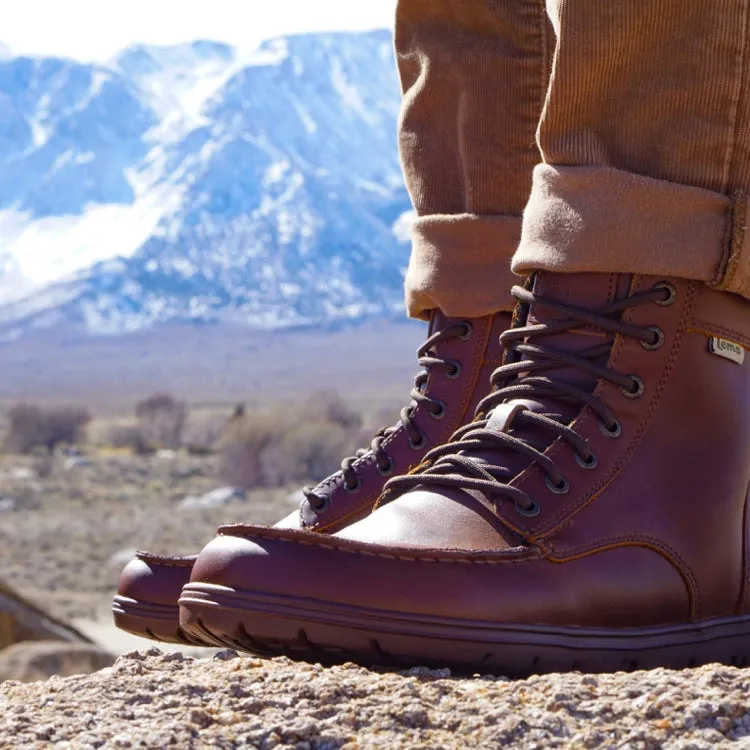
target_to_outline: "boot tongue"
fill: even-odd
[[[582,274],[560,274],[539,272],[534,279],[533,290],[536,296],[590,311],[595,312],[622,296],[626,296],[629,286],[628,278],[622,275],[586,273]],[[588,326],[584,326],[572,331],[532,338],[532,342],[548,348],[570,353],[581,352],[601,345],[612,337],[610,333]],[[596,378],[577,368],[561,366],[543,373],[555,379],[563,380],[586,390],[594,390]],[[540,304],[532,305],[526,325],[551,324],[569,318],[566,314]],[[543,407],[543,411],[558,411],[561,405],[557,403],[551,408]]]
[[[430,312],[428,327],[427,338],[447,325],[447,320],[445,315],[438,309],[435,309]]]
[[[595,312],[617,299],[627,295],[630,284],[629,277],[613,274],[560,274],[540,272],[535,276],[532,289],[536,297]],[[491,414],[487,426],[491,430],[502,430],[523,440],[543,452],[555,437],[552,431],[515,423],[508,417],[516,405],[541,413],[556,415],[567,424],[575,417],[583,405],[550,395],[509,399]],[[612,338],[612,334],[590,326],[583,326],[574,330],[555,334],[531,336],[528,343],[567,353],[577,353],[601,346]],[[552,369],[530,375],[563,381],[591,393],[596,386],[597,378],[575,367],[561,365]],[[509,449],[500,456],[499,451],[476,453],[475,458],[483,462],[506,467],[515,475],[528,466],[528,459],[521,454]],[[565,313],[541,304],[532,304],[525,325],[553,324],[571,317]],[[521,361],[532,359],[533,355],[521,356]],[[605,355],[598,361],[602,364],[607,360]]]

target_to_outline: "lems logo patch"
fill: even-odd
[[[711,336],[709,339],[709,348],[712,353],[739,364],[744,363],[745,353],[745,349],[741,345],[726,339]]]

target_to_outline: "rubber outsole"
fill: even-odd
[[[303,598],[248,592],[206,583],[186,584],[180,599],[180,623],[185,635],[215,644],[267,656],[287,656],[294,659],[331,664],[351,661],[371,666],[406,668],[413,666],[448,667],[461,672],[495,673],[518,677],[551,672],[615,672],[662,667],[678,669],[716,662],[742,667],[750,665],[750,615],[676,625],[615,629],[489,623],[453,618],[437,618],[347,606]]]
[[[134,635],[161,642],[195,646],[203,646],[207,645],[204,641],[197,639],[183,630],[179,623],[179,610],[176,604],[172,606],[140,601],[120,595],[116,595],[113,600],[112,610],[115,623],[118,628]]]

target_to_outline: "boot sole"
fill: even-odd
[[[518,677],[549,672],[608,672],[658,668],[680,669],[715,662],[744,667],[750,663],[750,615],[708,620],[698,623],[641,628],[610,629],[497,623],[415,615],[354,607],[309,599],[236,590],[214,584],[192,583],[185,586],[179,602],[181,627],[187,636],[254,653],[331,664],[353,661],[361,664],[401,668],[416,666],[447,667],[464,672],[496,673]]]
[[[157,641],[184,645],[199,646],[207,646],[205,642],[197,639],[187,633],[180,627],[179,618],[179,611],[176,604],[172,606],[141,601],[119,595],[113,598],[112,609],[115,625],[120,629],[131,634]]]

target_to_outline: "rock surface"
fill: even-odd
[[[88,639],[72,626],[48,613],[22,596],[7,584],[0,580],[0,654],[6,647],[22,641],[51,640],[72,643],[89,643]]]
[[[607,675],[548,675],[517,681],[491,676],[457,677],[446,670],[413,669],[402,673],[378,673],[352,665],[330,668],[278,660],[239,658],[233,651],[221,652],[211,660],[194,660],[179,653],[165,654],[155,649],[123,655],[114,665],[88,677],[55,678],[34,684],[6,683],[0,685],[0,748],[180,747],[275,748],[479,748],[675,748],[697,750],[728,747],[750,747],[750,671],[714,665],[678,673],[665,670]]]

